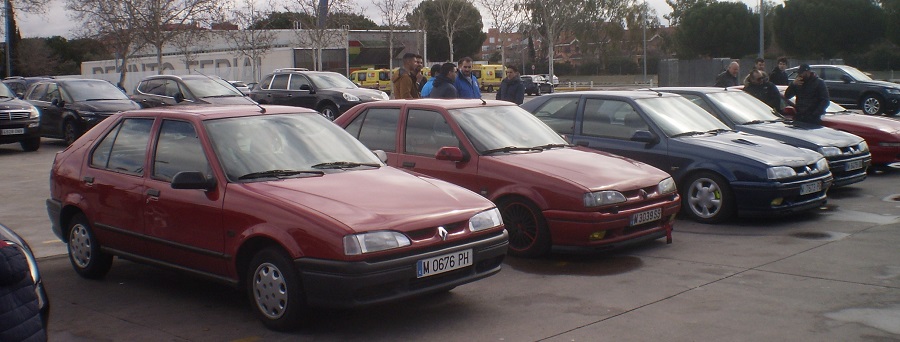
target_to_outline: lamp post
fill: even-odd
[[[760,16],[759,23],[759,53],[758,57],[763,59],[764,55],[764,0],[759,0],[759,18]]]

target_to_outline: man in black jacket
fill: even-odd
[[[16,247],[0,239],[0,341],[46,341],[47,337],[41,315],[37,296],[27,261],[23,252]]]
[[[745,91],[777,111],[780,112],[781,102],[781,96],[777,88],[773,83],[768,81],[764,71],[753,69],[748,76],[748,84],[742,89]]]
[[[778,58],[776,67],[772,71],[770,75],[770,80],[773,84],[778,85],[788,85],[789,83],[788,75],[785,71],[788,65],[787,57]]]
[[[435,80],[433,83],[433,88],[429,96],[431,98],[436,98],[453,99],[458,98],[458,94],[454,84],[457,70],[456,65],[452,63],[444,63],[441,67],[439,74],[435,76]]]
[[[520,77],[519,70],[513,65],[508,65],[506,68],[506,77],[502,81],[496,96],[496,100],[502,100],[512,102],[521,105],[524,101],[524,97],[525,87],[523,82]]]
[[[821,124],[821,118],[829,104],[830,100],[828,92],[825,83],[812,72],[808,64],[801,64],[797,70],[798,76],[788,87],[785,93],[785,97],[789,99],[796,96],[795,105],[796,113],[794,117],[795,121],[817,124]]]

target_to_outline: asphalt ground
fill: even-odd
[[[830,190],[828,205],[806,213],[780,218],[740,219],[726,224],[706,225],[680,219],[676,222],[673,245],[660,240],[618,250],[601,252],[559,253],[537,260],[508,258],[500,274],[441,294],[359,310],[317,311],[306,328],[291,334],[268,331],[256,320],[244,292],[177,272],[117,259],[108,277],[98,282],[77,277],[65,255],[65,245],[52,235],[44,204],[48,191],[49,167],[55,152],[65,148],[58,140],[45,139],[39,152],[25,153],[16,145],[0,145],[0,221],[22,235],[35,249],[51,302],[50,341],[427,341],[787,341],[900,341],[900,168],[890,168],[871,173],[865,182]]]

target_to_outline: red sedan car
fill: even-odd
[[[472,100],[397,100],[366,103],[356,106],[335,121],[371,149],[386,151],[390,165],[449,181],[481,194],[498,205],[510,237],[510,254],[522,256],[537,256],[547,253],[552,246],[611,247],[670,235],[675,215],[681,207],[674,180],[666,173],[649,165],[623,157],[570,145],[550,128],[529,113],[508,102]]]
[[[477,194],[441,180],[410,174],[385,165],[372,152],[315,111],[296,107],[262,106],[197,107],[180,105],[127,112],[111,116],[56,156],[52,166],[47,206],[54,233],[67,244],[71,263],[77,273],[85,278],[101,278],[110,270],[113,256],[169,267],[245,288],[255,312],[269,328],[286,331],[303,324],[311,306],[349,307],[385,302],[420,294],[443,291],[498,273],[507,250],[508,237],[496,206]]]

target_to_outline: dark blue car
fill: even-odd
[[[826,127],[800,122],[789,121],[775,114],[773,109],[746,92],[735,89],[683,87],[685,88],[654,88],[653,91],[671,92],[681,95],[709,112],[732,129],[778,140],[797,147],[813,150],[825,156],[834,179],[832,186],[838,187],[863,181],[867,175],[866,171],[871,163],[871,155],[864,139],[858,136]]]
[[[565,136],[573,143],[621,155],[647,163],[670,173],[676,181],[682,197],[684,211],[698,222],[711,223],[723,221],[735,215],[775,215],[807,210],[818,207],[826,202],[826,192],[833,180],[825,159],[819,153],[791,146],[772,139],[734,131],[685,98],[674,94],[643,91],[588,91],[551,94],[535,98],[521,106]]]

